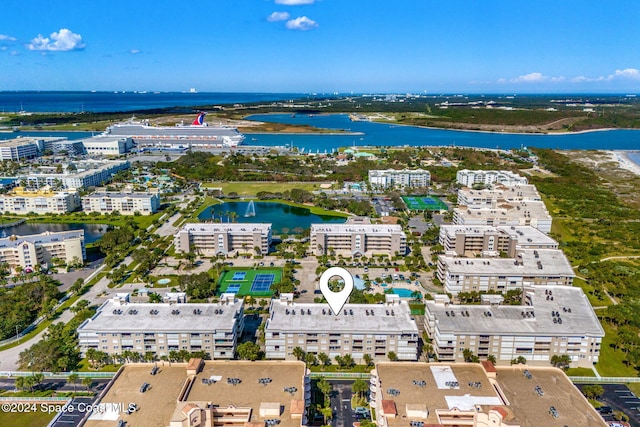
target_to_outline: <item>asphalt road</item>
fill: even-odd
[[[334,410],[334,415],[332,421],[332,427],[352,427],[353,421],[353,412],[351,406],[352,387],[353,381],[337,380],[328,380],[333,386],[333,392],[331,396],[331,406]]]

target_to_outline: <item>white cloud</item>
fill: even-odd
[[[8,41],[13,42],[17,41],[17,39],[8,35],[2,34],[0,34],[0,41]]]
[[[313,29],[319,26],[316,21],[312,20],[305,16],[304,16],[291,20],[287,21],[286,26],[287,29],[294,30],[305,31]]]
[[[292,6],[301,5],[312,4],[316,1],[314,0],[275,0],[275,3],[278,4]]]
[[[275,22],[288,20],[290,18],[290,14],[287,12],[274,12],[266,19],[270,22]]]
[[[548,77],[545,76],[541,73],[537,72],[533,72],[528,74],[519,76],[510,80],[513,83],[520,83],[527,82],[525,83],[535,82],[539,82],[548,80]]]
[[[621,70],[616,70],[614,74],[608,76],[608,80],[619,79],[617,78],[625,79],[640,80],[640,70],[632,68],[629,68]]]
[[[129,53],[134,55],[142,53],[141,52],[141,50],[137,49],[133,49],[129,50]]]
[[[14,56],[19,56],[19,52],[18,52],[14,50],[10,52],[9,51],[9,55]]]
[[[40,33],[36,38],[32,39],[30,44],[27,45],[27,49],[35,51],[65,51],[80,50],[87,46],[83,43],[81,35],[74,33],[68,29],[62,28],[57,32],[53,32],[49,37],[43,37]]]

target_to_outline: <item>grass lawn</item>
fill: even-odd
[[[597,369],[601,376],[626,377],[637,377],[638,373],[633,367],[625,365],[625,353],[619,349],[615,350],[611,346],[612,343],[619,342],[617,335],[617,330],[606,322],[602,324],[606,336],[602,340],[599,361],[596,366]]]
[[[90,368],[89,364],[88,359],[85,358],[80,361],[78,372],[117,372],[122,365],[106,365],[101,368],[96,370],[97,369]]]
[[[599,307],[608,306],[612,304],[611,299],[607,297],[603,294],[603,298],[599,298],[591,293],[595,290],[592,286],[583,280],[579,278],[574,278],[574,285],[581,287],[593,307]],[[580,274],[579,272],[576,273]]]
[[[595,377],[595,374],[592,369],[586,368],[569,368],[566,372],[567,377],[568,376],[580,376],[591,377]]]
[[[222,188],[223,193],[227,195],[232,192],[234,192],[242,196],[255,195],[259,192],[263,191],[272,192],[281,192],[297,188],[309,191],[320,190],[320,184],[332,184],[329,182],[246,182],[215,182],[213,183],[203,183],[202,188]]]
[[[39,404],[35,403],[36,412],[20,412],[12,413],[0,411],[0,425],[5,426],[19,426],[42,427],[46,427],[56,414],[53,411],[52,413],[42,412]],[[61,406],[65,402],[59,402]]]

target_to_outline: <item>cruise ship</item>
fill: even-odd
[[[167,126],[152,126],[145,122],[132,120],[110,126],[106,130],[103,135],[113,137],[129,137],[138,145],[139,149],[196,149],[225,148],[236,147],[244,141],[245,136],[234,127],[226,126],[209,126],[204,121],[205,113],[201,111],[191,125],[177,124],[173,127]]]

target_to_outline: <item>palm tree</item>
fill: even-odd
[[[333,414],[333,411],[331,407],[324,407],[319,410],[319,412],[323,415],[324,419],[324,425],[327,425],[327,420],[332,418]]]
[[[72,373],[68,376],[67,381],[68,383],[72,384],[74,389],[74,394],[76,391],[76,386],[80,379],[78,374],[76,373]]]
[[[82,385],[86,387],[87,389],[88,392],[93,382],[92,378],[88,377],[86,377],[82,379]]]
[[[356,380],[355,380],[352,386],[352,391],[356,393],[362,398],[364,395],[369,389],[369,384],[363,380],[362,379],[358,379]]]
[[[297,346],[293,349],[293,354],[296,358],[297,360],[301,361],[304,357],[305,353],[304,351],[301,347]]]
[[[372,366],[373,362],[373,359],[371,355],[369,354],[364,354],[363,356],[363,360],[365,363],[367,367]]]
[[[323,365],[322,369],[324,369],[325,366],[327,366],[331,365],[331,360],[330,358],[326,353],[322,352],[318,354],[318,358],[322,364]]]

